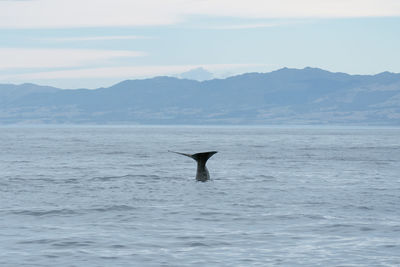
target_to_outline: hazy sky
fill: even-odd
[[[176,74],[198,67],[203,67],[220,77],[250,71],[265,72],[285,67],[302,68],[308,66],[355,74],[373,74],[385,71],[400,72],[400,0],[184,0],[0,0],[0,83],[21,83],[30,82],[67,88],[108,86],[122,80]]]

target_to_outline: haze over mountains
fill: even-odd
[[[0,84],[0,124],[29,123],[48,124],[333,124],[356,125],[400,125],[400,74],[385,72],[375,75],[351,75],[343,73],[334,73],[316,68],[292,69],[285,68],[269,73],[249,73],[228,78],[201,81],[164,77],[140,80],[126,80],[108,88],[68,90],[30,84],[16,85]],[[206,78],[207,73],[203,73]]]
[[[214,77],[213,73],[210,72],[203,68],[199,67],[177,75],[178,78],[187,79],[193,80],[200,81],[210,80],[214,78]]]

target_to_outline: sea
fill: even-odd
[[[400,128],[359,127],[279,126],[262,127],[242,126],[25,126],[0,126],[0,266],[282,266],[400,266]],[[218,151],[207,163],[211,178],[208,182],[195,181],[196,161],[168,151],[194,153],[214,150]]]

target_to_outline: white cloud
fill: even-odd
[[[73,67],[77,67],[91,64],[107,62],[114,59],[120,58],[145,56],[145,52],[118,50],[100,50],[78,49],[33,49],[11,48],[0,48],[0,69],[25,68],[52,68]]]
[[[119,40],[126,40],[147,39],[152,39],[152,37],[133,35],[119,36],[115,36],[112,35],[108,36],[88,36],[66,37],[42,38],[39,40],[46,40],[58,42],[66,42],[85,41],[98,41]]]
[[[211,26],[207,27],[208,29],[225,30],[247,29],[261,28],[265,28],[274,27],[292,24],[294,23],[298,24],[303,22],[299,20],[289,20],[285,21],[279,21],[266,23],[262,22],[258,23],[252,23],[234,24]]]
[[[184,21],[189,15],[222,16],[227,17],[264,19],[273,18],[305,18],[391,16],[400,16],[400,0],[394,0],[145,0],[67,0],[36,0],[34,1],[0,1],[0,28],[49,28],[72,27],[119,26],[134,26],[175,24]]]
[[[400,1],[396,0],[249,0],[245,1],[225,0],[203,0],[199,1],[193,1],[191,12],[195,13],[219,16],[239,17],[250,18],[305,18],[310,17],[314,18],[335,17],[356,17],[379,16],[396,16],[400,15]]]
[[[12,2],[0,2],[0,27],[7,28],[49,28],[72,27],[120,26],[135,25],[139,26],[148,25],[160,25],[178,23],[178,18],[177,13],[174,9],[179,6],[180,0],[169,0],[165,1],[151,0],[144,1],[132,0],[49,0],[34,0],[36,1]]]

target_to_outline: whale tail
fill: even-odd
[[[192,158],[201,164],[205,164],[208,160],[210,158],[215,154],[218,152],[216,151],[208,151],[210,152],[205,152],[197,153],[192,155]]]
[[[214,155],[218,151],[201,152],[201,153],[192,154],[180,153],[182,152],[168,151],[170,152],[186,156],[191,158],[197,161],[197,167],[196,180],[204,182],[210,179],[210,176],[208,171],[206,167],[206,163],[208,159]]]
[[[191,158],[202,164],[205,164],[209,158],[213,156],[213,155],[217,153],[217,151],[202,152],[200,153],[192,154],[180,153],[182,152],[168,151],[170,152],[186,156]]]

